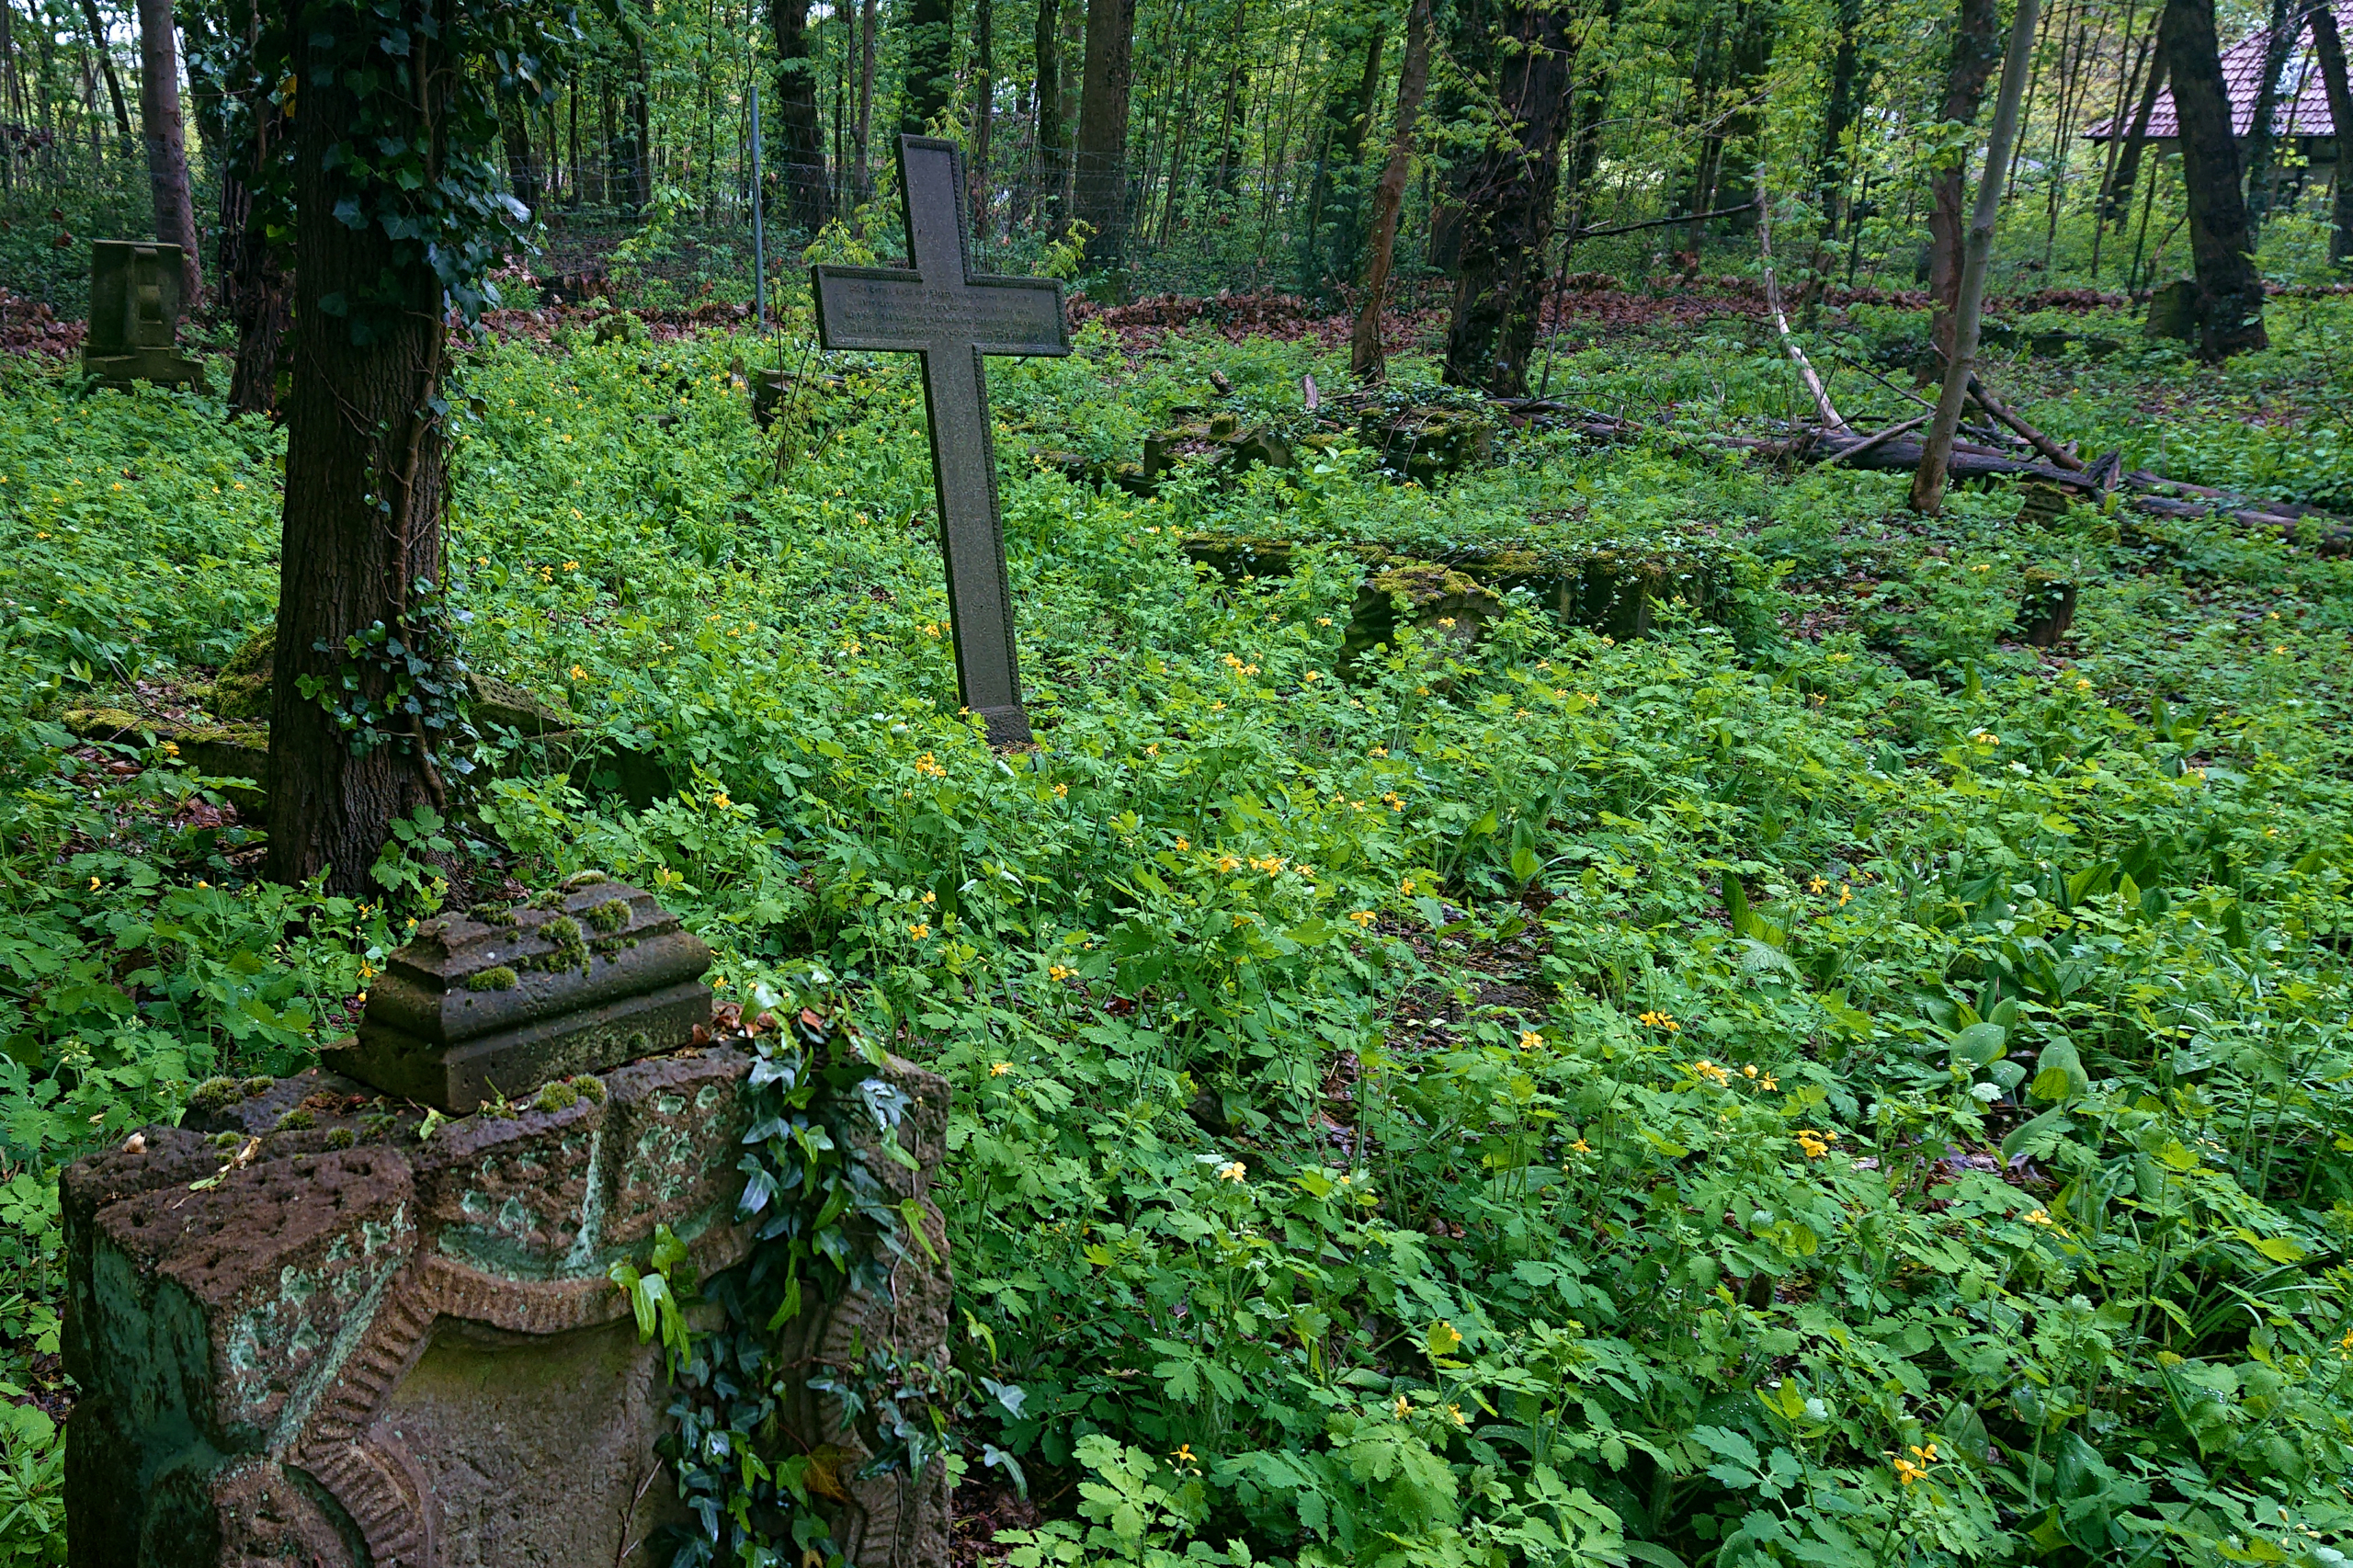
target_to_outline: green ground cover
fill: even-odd
[[[212,1073],[285,1072],[345,1027],[381,958],[448,889],[411,848],[452,844],[489,889],[602,867],[656,892],[712,943],[736,997],[837,983],[958,1090],[945,1199],[955,1251],[963,1497],[1035,1527],[1015,1562],[1583,1563],[2336,1562],[2353,1523],[2353,1050],[2348,1050],[2348,563],[2272,535],[2077,507],[2036,522],[2007,488],[1962,492],[1933,524],[1900,511],[1904,476],[1774,470],[1706,439],[1790,414],[1790,379],[1751,322],[1564,348],[1552,392],[1653,426],[1632,445],[1539,432],[1501,440],[1495,464],[1427,488],[1391,483],[1347,441],[1225,490],[1181,476],[1151,500],[1073,484],[1029,459],[1031,445],[1126,459],[1170,405],[1207,403],[1303,430],[1297,377],[1344,380],[1307,345],[1177,338],[1134,357],[1093,330],[1072,359],[995,367],[1009,552],[1039,750],[996,756],[958,714],[916,386],[903,366],[848,366],[780,481],[726,369],[741,341],[493,347],[465,366],[448,574],[477,668],[566,699],[590,728],[563,748],[493,733],[462,812],[409,824],[381,906],[252,881],[254,833],[165,747],[84,745],[63,718],[96,699],[177,713],[272,610],[280,437],[184,395],[74,397],[58,376],[7,369],[0,417],[0,1563],[58,1557],[55,1172],[64,1160],[158,1118]],[[2342,506],[2353,501],[2342,373],[2353,307],[2325,299],[2282,306],[2271,349],[2212,372],[2143,349],[2020,362],[2000,380],[2054,433],[2182,477]],[[1707,548],[1722,591],[1620,642],[1516,601],[1472,647],[1436,626],[1336,675],[1364,540],[1428,553],[1469,546]],[[1309,541],[1288,575],[1232,582],[1193,566],[1178,541],[1201,530]],[[2029,568],[2078,585],[2075,630],[2053,653],[2017,642]],[[1857,311],[1848,358],[1920,332],[1916,318]],[[1849,415],[1894,409],[1899,394],[1842,369]]]

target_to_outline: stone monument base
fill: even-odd
[[[606,1276],[617,1258],[643,1263],[658,1225],[671,1230],[702,1277],[744,1261],[750,1240],[733,1222],[748,1055],[719,1044],[552,1083],[507,1110],[444,1121],[421,1139],[421,1112],[333,1072],[207,1085],[179,1129],[154,1127],[69,1169],[62,1184],[68,1261],[65,1364],[84,1393],[66,1427],[70,1568],[510,1568],[517,1563],[650,1565],[654,1529],[684,1517],[654,1445],[670,1427],[661,1347],[641,1344],[626,1297]],[[904,1358],[945,1359],[949,1298],[946,1233],[926,1193],[943,1153],[949,1093],[942,1078],[892,1057],[884,1072],[912,1100],[900,1138],[920,1169],[877,1157],[868,1163],[892,1199],[920,1202],[938,1259],[917,1247],[897,1261],[891,1297],[814,1301],[779,1335],[779,1363],[817,1371],[886,1342]],[[936,1460],[923,1475],[847,1479],[831,1523],[835,1540],[859,1568],[926,1568],[947,1562],[945,1469]],[[799,1451],[838,1444],[852,1477],[870,1450],[831,1398],[802,1390],[787,1405]]]

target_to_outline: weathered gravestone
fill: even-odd
[[[66,1490],[71,1568],[508,1568],[517,1564],[647,1567],[667,1559],[648,1540],[664,1523],[690,1524],[655,1447],[673,1427],[660,1346],[642,1344],[627,1299],[607,1275],[617,1259],[643,1267],[660,1226],[682,1242],[699,1278],[745,1261],[753,1237],[736,1220],[755,1037],[773,1024],[700,1008],[658,1007],[618,1067],[603,1047],[563,1058],[594,1064],[424,1132],[424,1112],[378,1082],[324,1068],[282,1080],[215,1081],[198,1091],[181,1128],[149,1127],[119,1150],[77,1163],[62,1182],[69,1273],[63,1354],[83,1395],[67,1426]],[[810,1381],[854,1380],[858,1359],[887,1346],[900,1362],[945,1367],[949,1283],[945,1229],[926,1190],[943,1154],[949,1095],[943,1080],[892,1056],[880,1072],[905,1098],[894,1131],[870,1093],[819,1101],[816,1115],[861,1158],[889,1205],[917,1205],[928,1242],[888,1256],[871,1227],[847,1227],[852,1250],[886,1263],[829,1301],[815,1295],[775,1338],[784,1453],[831,1455],[826,1504],[833,1540],[859,1568],[931,1568],[947,1561],[944,1465],[865,1475],[883,1438]],[[413,976],[450,977],[453,956],[514,941],[506,921],[432,921],[403,961]],[[637,891],[600,881],[563,895],[566,915],[619,903],[637,932],[676,926]],[[659,965],[642,981],[656,995],[679,984]],[[365,1046],[341,1059],[363,1074],[375,1065]],[[699,1331],[721,1326],[707,1306],[689,1314]],[[417,1019],[413,993],[401,1005],[403,1032]],[[892,1136],[913,1160],[882,1157]]]
[[[204,387],[202,365],[177,354],[176,331],[183,310],[181,251],[176,244],[103,240],[94,242],[91,270],[91,307],[82,357],[83,370],[102,385],[126,389],[138,381]]]
[[[991,744],[1001,746],[1027,743],[1031,732],[1021,700],[995,471],[995,431],[987,399],[983,355],[1062,356],[1071,352],[1060,287],[1053,278],[977,276],[970,268],[962,153],[948,141],[902,135],[898,151],[910,268],[870,268],[820,265],[812,269],[821,345],[828,349],[911,352],[920,355],[962,704],[983,720]]]

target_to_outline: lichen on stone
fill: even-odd
[[[256,1097],[267,1092],[275,1084],[277,1080],[266,1075],[256,1075],[244,1080],[243,1092],[246,1098]]]
[[[613,881],[611,874],[606,870],[590,869],[579,871],[565,879],[562,886],[568,891],[575,891]]]
[[[297,1107],[285,1112],[274,1125],[272,1131],[276,1132],[285,1132],[309,1130],[315,1126],[315,1115],[306,1108]]]
[[[543,1085],[531,1102],[532,1108],[540,1112],[553,1113],[567,1109],[577,1104],[581,1097],[580,1091],[568,1081],[555,1080]]]
[[[502,965],[482,970],[470,976],[466,982],[467,989],[472,992],[509,991],[519,985],[519,976],[515,969]]]
[[[347,1126],[339,1126],[329,1131],[325,1142],[328,1148],[332,1150],[349,1149],[358,1142],[353,1129]]]
[[[575,1091],[580,1097],[595,1104],[603,1104],[607,1097],[607,1088],[601,1079],[593,1074],[577,1074],[566,1082]]]
[[[535,966],[551,972],[577,970],[585,973],[590,969],[590,954],[579,925],[570,917],[560,915],[540,925],[536,935],[551,944],[551,950],[533,960]]]
[[[631,911],[627,901],[616,898],[595,905],[584,912],[583,916],[593,928],[601,933],[609,934],[618,932],[629,924]]]

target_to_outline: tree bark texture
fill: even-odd
[[[1910,504],[1915,511],[1932,516],[1940,512],[1951,449],[1974,369],[1984,289],[1995,228],[2007,183],[2006,172],[2034,49],[2037,0],[2018,0],[1984,165],[1956,291],[1955,328],[1939,397],[1911,488]]]
[[[2340,29],[2328,0],[2320,0],[2311,7],[2310,17],[2315,53],[2336,139],[2338,156],[2334,180],[2331,260],[2341,263],[2353,259],[2353,86],[2349,86],[2347,59]]]
[[[183,299],[188,311],[199,305],[201,273],[186,153],[179,89],[178,49],[171,0],[138,0],[142,56],[141,89],[142,127],[154,211],[154,228],[159,241],[181,245]]]
[[[429,408],[439,384],[445,332],[440,284],[426,266],[394,269],[394,249],[379,224],[354,231],[334,216],[341,187],[328,170],[329,153],[352,133],[358,105],[339,79],[304,61],[295,131],[295,210],[301,244],[273,690],[267,876],[291,884],[324,871],[331,892],[364,893],[392,819],[444,799],[425,744],[398,736],[357,756],[332,715],[300,688],[306,675],[336,688],[346,671],[345,639],[381,621],[402,637],[422,578],[440,581],[445,472],[442,433]],[[437,137],[447,68],[422,47],[403,66],[426,79],[407,85],[418,137]],[[330,294],[360,300],[389,282],[400,290],[399,309],[373,312],[366,344],[355,343],[350,319],[321,307]],[[382,692],[382,672],[361,661],[362,690]]]
[[[1997,0],[1961,0],[1948,59],[1948,76],[1938,116],[1962,148],[1966,145],[1965,132],[1980,112],[1986,84],[2001,54]],[[1949,355],[1953,345],[1953,322],[1959,293],[1966,189],[1966,154],[1957,147],[1948,162],[1939,165],[1932,175],[1928,283],[1933,309],[1932,339]]]
[[[879,24],[879,0],[865,0],[860,9],[858,56],[858,104],[857,116],[855,187],[857,202],[863,204],[872,199],[871,137],[876,66],[877,35]]]
[[[2210,361],[2268,346],[2262,320],[2263,286],[2251,255],[2255,241],[2241,187],[2241,162],[2220,62],[2212,0],[2167,0],[2170,73],[2178,121],[2200,321],[2199,353]]]
[[[788,220],[798,228],[813,232],[823,225],[829,212],[829,190],[817,95],[817,62],[813,56],[807,21],[810,0],[769,0],[768,11],[778,59],[775,81],[775,116],[781,176],[786,188]]]
[[[1085,63],[1074,171],[1074,216],[1093,227],[1094,236],[1088,243],[1089,259],[1111,272],[1113,293],[1122,295],[1127,227],[1127,144],[1132,75],[1132,40],[1136,0],[1087,0]]]
[[[1529,0],[1507,12],[1503,22],[1511,45],[1502,52],[1497,82],[1502,117],[1499,133],[1476,156],[1464,185],[1465,223],[1443,374],[1449,384],[1482,388],[1498,395],[1523,395],[1541,305],[1545,252],[1552,232],[1572,52],[1566,9],[1540,0]]]
[[[1380,334],[1380,320],[1392,267],[1395,242],[1411,163],[1416,122],[1428,79],[1431,27],[1430,0],[1410,0],[1390,151],[1375,191],[1370,220],[1370,255],[1365,278],[1366,294],[1353,329],[1350,370],[1359,382],[1377,382],[1385,376],[1385,356]]]
[[[952,0],[912,0],[907,15],[902,124],[903,133],[926,135],[951,104],[954,89],[953,65]]]

